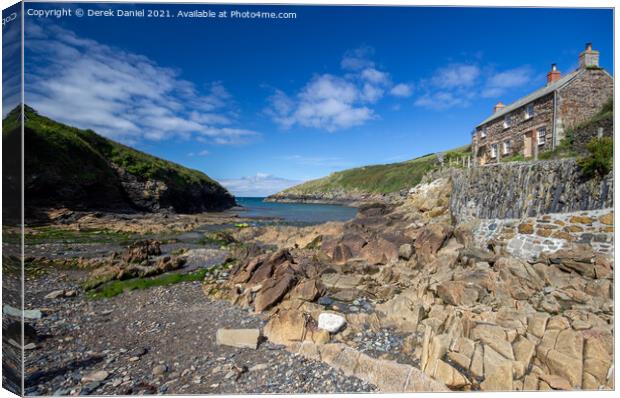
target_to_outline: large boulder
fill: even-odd
[[[283,275],[280,279],[272,278],[267,280],[262,284],[262,288],[257,294],[254,300],[254,308],[256,312],[261,312],[269,308],[280,301],[286,294],[296,281],[296,276],[290,273]]]
[[[431,262],[437,252],[442,246],[453,230],[448,224],[442,223],[435,223],[433,224],[428,224],[421,229],[414,244],[416,254],[419,262],[426,264]]]
[[[360,256],[366,259],[371,264],[385,264],[398,258],[398,251],[399,247],[394,243],[382,237],[378,237],[371,240],[361,249]]]
[[[306,336],[308,319],[302,312],[293,310],[283,310],[285,311],[280,311],[270,318],[263,330],[263,334],[273,343],[278,344],[288,345],[294,342],[299,342],[304,340]]]
[[[306,301],[313,301],[323,294],[324,290],[324,287],[320,281],[315,279],[305,279],[300,282],[291,290],[290,297],[293,299],[300,299]]]
[[[408,332],[413,332],[417,331],[419,322],[424,318],[425,314],[423,305],[412,297],[408,292],[404,292],[383,303],[376,306],[377,311],[381,313],[388,324],[396,327],[401,330]]]
[[[477,288],[462,281],[447,281],[440,284],[437,288],[437,294],[445,303],[456,306],[462,306],[460,305],[470,306],[475,304],[479,297]]]
[[[575,244],[568,248],[560,250],[550,254],[544,254],[543,257],[549,264],[557,265],[560,269],[567,271],[574,271],[581,275],[591,278],[599,278],[607,276],[611,273],[611,263],[604,260],[604,258],[595,254],[590,245],[580,244]]]
[[[156,240],[143,240],[132,243],[122,254],[121,257],[124,262],[129,263],[142,263],[147,262],[151,256],[158,256],[162,254],[160,246],[162,244]]]

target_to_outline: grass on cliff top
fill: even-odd
[[[429,154],[404,162],[360,167],[333,173],[326,177],[306,182],[283,191],[280,194],[299,195],[326,192],[366,192],[380,194],[390,193],[410,188],[418,184],[424,175],[438,167],[436,154]],[[469,154],[469,145],[447,151],[444,155],[445,161]]]
[[[180,188],[196,184],[220,185],[205,174],[197,170],[189,169],[180,165],[145,153],[108,139],[90,130],[83,130],[60,123],[38,114],[34,109],[25,106],[25,126],[29,139],[29,154],[33,155],[28,162],[33,171],[47,167],[52,167],[67,177],[84,182],[89,182],[108,177],[115,173],[109,167],[110,162],[121,167],[141,180],[156,178],[165,181],[170,185]],[[16,108],[3,120],[6,135],[15,129],[15,122],[20,112]]]

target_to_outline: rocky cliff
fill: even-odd
[[[224,188],[205,174],[133,149],[103,137],[90,130],[82,130],[59,123],[40,115],[33,108],[26,107],[24,136],[25,152],[25,204],[28,209],[43,207],[64,207],[87,210],[134,210],[152,212],[166,210],[187,213],[222,210],[235,205],[234,197]],[[19,140],[20,130],[18,124],[10,123],[10,119],[20,117],[17,109],[8,115],[4,125],[11,127],[3,135],[3,144]]]
[[[613,207],[613,172],[601,179],[597,178],[589,179],[584,177],[574,159],[563,159],[550,161],[507,163],[467,169],[454,169],[449,171],[453,188],[450,205],[453,215],[459,220],[470,218],[518,218],[535,216],[541,214],[560,213]]]

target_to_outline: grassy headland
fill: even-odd
[[[26,206],[65,206],[73,208],[98,209],[134,209],[152,211],[167,209],[189,213],[201,211],[218,210],[233,206],[235,201],[228,191],[204,173],[184,167],[178,164],[147,154],[101,136],[91,130],[83,130],[60,123],[39,114],[32,108],[25,106],[25,124],[24,128],[25,150],[25,174]],[[13,141],[19,140],[21,108],[15,108],[3,121],[3,143],[6,145]]]
[[[320,200],[321,196],[326,199],[333,198],[344,198],[367,194],[387,194],[410,188],[418,184],[425,174],[439,167],[437,154],[433,153],[403,162],[387,164],[367,166],[349,169],[333,173],[323,178],[309,181],[285,190],[270,197],[272,200],[304,198]],[[444,152],[444,162],[458,162],[459,157],[468,155],[469,145]]]

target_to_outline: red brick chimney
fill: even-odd
[[[495,105],[493,109],[493,113],[495,113],[500,110],[504,108],[506,106],[500,101]]]
[[[551,65],[551,70],[548,72],[547,77],[547,84],[549,84],[555,81],[560,79],[561,75],[561,72],[557,70],[557,66],[555,63]]]

